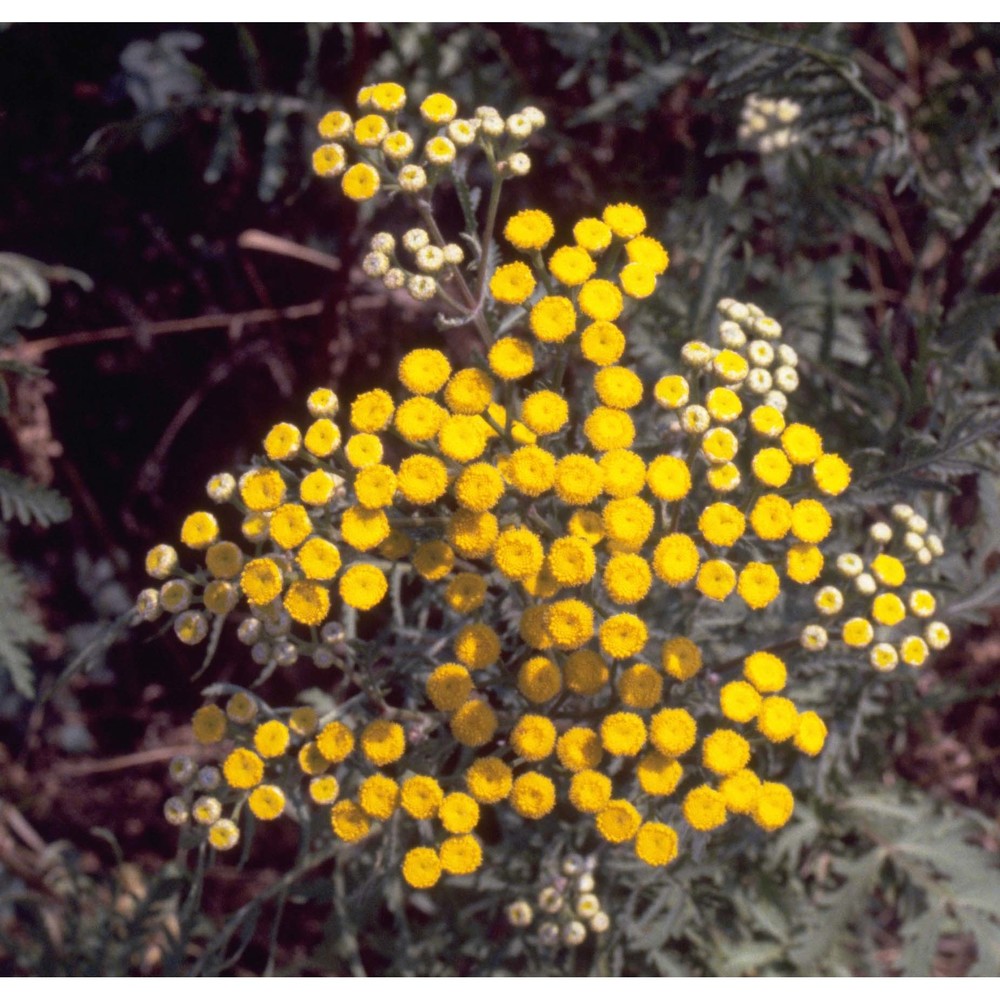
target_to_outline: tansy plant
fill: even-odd
[[[167,818],[219,852],[238,844],[246,818],[301,823],[312,843],[369,841],[384,830],[405,882],[417,890],[478,871],[490,854],[477,832],[487,813],[492,837],[517,838],[527,824],[548,824],[553,833],[585,816],[593,845],[606,842],[663,867],[714,831],[777,830],[793,817],[795,758],[820,755],[828,732],[822,712],[796,705],[796,677],[814,656],[836,652],[840,670],[918,668],[950,639],[947,625],[935,618],[933,562],[943,546],[914,509],[898,506],[859,538],[848,463],[795,410],[798,359],[779,322],[752,304],[724,298],[711,342],[685,342],[676,368],[646,382],[629,364],[628,322],[654,292],[670,258],[636,204],[613,204],[563,230],[543,210],[527,209],[498,222],[501,189],[531,167],[523,145],[545,122],[534,107],[505,118],[488,106],[463,119],[451,97],[435,93],[420,103],[418,125],[406,118],[407,93],[393,82],[363,88],[357,117],[335,110],[321,119],[314,168],[357,202],[394,194],[393,215],[415,214],[418,227],[374,234],[364,273],[439,309],[441,325],[468,332],[457,359],[432,346],[411,350],[399,363],[398,384],[361,394],[344,409],[330,387],[309,394],[305,423],[278,423],[250,467],[212,477],[206,492],[217,511],[195,511],[181,524],[180,543],[193,565],[166,543],[149,552],[146,569],[158,584],[139,595],[138,612],[148,622],[167,614],[181,642],[200,644],[230,618],[261,672],[330,670],[324,706],[274,707],[247,690],[232,688],[194,713],[195,739],[218,750],[218,769],[178,759],[170,769],[182,790],[165,804]],[[448,181],[456,185],[469,231],[450,241],[439,228],[433,200]],[[721,658],[707,641],[724,607],[759,619],[752,632],[733,628],[726,642],[740,654]],[[464,176],[474,156],[483,156],[491,184],[481,230]]]

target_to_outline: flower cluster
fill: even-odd
[[[483,809],[501,809],[514,822],[535,822],[573,810],[591,819],[595,838],[631,849],[648,866],[668,865],[685,843],[732,820],[770,831],[785,825],[795,808],[791,789],[771,778],[776,761],[820,753],[828,731],[821,717],[790,698],[784,637],[731,663],[711,663],[686,628],[664,630],[664,607],[688,623],[725,601],[755,616],[806,598],[827,621],[851,614],[836,633],[814,623],[800,633],[804,649],[869,647],[875,668],[889,670],[899,657],[914,667],[949,638],[941,621],[892,644],[874,628],[934,616],[934,597],[926,589],[903,590],[909,562],[926,566],[942,546],[910,508],[893,511],[905,529],[901,540],[881,521],[869,532],[878,554],[834,552],[834,502],[850,488],[852,470],[811,425],[791,418],[789,400],[799,386],[798,358],[777,321],[752,304],[723,299],[712,343],[693,339],[681,347],[679,364],[647,382],[625,363],[627,316],[652,294],[671,261],[638,206],[621,202],[576,222],[562,239],[551,216],[532,208],[511,215],[501,231],[511,257],[488,271],[478,260],[480,291],[461,318],[476,325],[483,342],[462,367],[434,347],[411,349],[398,364],[399,395],[380,388],[359,395],[343,415],[335,392],[319,388],[308,397],[309,424],[278,423],[264,438],[264,456],[238,476],[223,472],[207,484],[211,501],[238,511],[239,539],[223,539],[219,513],[196,511],[181,526],[180,541],[200,562],[185,570],[173,545],[152,549],[146,567],[160,585],[139,595],[139,615],[150,622],[167,612],[179,639],[194,645],[237,608],[243,615],[236,634],[266,671],[306,658],[319,668],[339,667],[354,682],[346,625],[358,612],[376,614],[402,584],[429,593],[448,637],[399,702],[355,699],[322,718],[312,708],[272,709],[243,691],[197,711],[194,734],[205,745],[227,744],[219,778],[167,803],[171,820],[204,825],[217,850],[235,845],[243,806],[261,821],[322,807],[335,839],[356,842],[393,817],[410,818],[414,845],[402,857],[402,877],[415,889],[479,869],[484,851],[475,834]],[[408,271],[389,232],[377,233],[364,266],[367,273],[423,299],[437,294],[433,274],[447,263],[461,279],[462,251],[430,225],[402,235]],[[394,121],[333,114],[320,125],[324,134],[393,160]],[[534,125],[528,111],[505,122],[481,109],[469,128],[494,158],[501,135],[520,143]],[[361,102],[391,117],[406,103],[402,88],[383,84],[363,90]],[[456,125],[454,102],[434,94],[420,108],[433,125]]]
[[[801,116],[802,109],[798,102],[786,97],[775,100],[754,94],[747,97],[741,112],[741,121],[737,134],[741,141],[752,146],[765,156],[788,149],[801,141],[802,134],[795,124]]]

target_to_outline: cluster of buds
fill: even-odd
[[[434,243],[429,233],[424,228],[414,228],[405,232],[400,242],[401,246],[413,259],[413,268],[408,268],[398,259],[396,238],[389,232],[378,232],[372,238],[369,251],[362,263],[362,269],[368,277],[381,279],[384,286],[391,291],[405,288],[416,301],[426,301],[434,297],[438,288],[435,275],[447,266],[459,266],[464,260],[464,252],[458,244],[449,242],[440,247]]]
[[[772,99],[750,94],[746,99],[741,112],[741,122],[737,134],[742,142],[757,149],[761,154],[766,155],[787,150],[801,141],[801,133],[794,125],[801,115],[801,105],[789,98]]]

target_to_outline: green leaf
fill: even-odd
[[[24,478],[5,470],[0,470],[0,515],[5,522],[15,517],[25,526],[33,521],[44,527],[67,520],[71,513],[71,508],[67,500],[55,490],[40,486]]]
[[[9,673],[16,690],[25,697],[34,697],[35,689],[31,658],[27,651],[27,645],[44,642],[46,633],[39,623],[29,616],[24,607],[26,583],[14,564],[0,555],[0,666]]]

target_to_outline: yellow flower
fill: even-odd
[[[495,804],[506,798],[511,791],[513,780],[511,769],[501,760],[491,757],[484,757],[476,760],[465,772],[465,783],[469,792],[476,801],[485,804]]]
[[[575,510],[567,523],[567,529],[572,536],[580,538],[592,546],[596,546],[604,537],[604,530],[601,517],[597,512],[586,510]]]
[[[394,419],[395,428],[404,439],[411,443],[427,441],[435,437],[447,415],[447,411],[437,403],[425,396],[414,396],[402,402],[396,411]]]
[[[814,711],[808,711],[800,714],[799,719],[799,726],[794,738],[794,745],[802,752],[814,757],[822,750],[827,734],[827,727],[819,716]]]
[[[399,802],[400,792],[398,782],[382,774],[375,774],[363,780],[358,788],[358,801],[364,811],[372,818],[383,821],[387,820],[393,815]]]
[[[548,568],[555,580],[565,586],[579,586],[587,582],[593,577],[596,570],[596,559],[592,547],[579,538],[563,537],[553,542],[548,557]]]
[[[461,665],[448,662],[436,668],[427,679],[426,688],[429,699],[439,711],[455,711],[465,703],[474,688],[468,669]]]
[[[574,693],[587,696],[595,694],[607,683],[609,675],[608,668],[599,654],[592,650],[578,650],[566,658],[563,673],[563,679],[567,689]]]
[[[376,85],[372,88],[370,97],[371,103],[382,111],[393,112],[401,110],[406,105],[406,91],[402,86],[394,82],[384,82]]]
[[[555,481],[556,467],[556,459],[551,453],[536,445],[527,445],[514,451],[505,467],[504,474],[509,483],[526,496],[537,497],[552,487]]]
[[[842,640],[849,646],[856,648],[861,648],[870,644],[874,637],[874,630],[871,622],[864,618],[856,617],[845,622],[842,628]],[[895,597],[895,595],[880,595],[884,597]]]
[[[821,552],[816,546],[801,544],[796,544],[790,547],[786,555],[786,572],[790,579],[798,583],[807,584],[817,579],[822,571],[824,564],[824,558]]]
[[[466,702],[455,712],[450,721],[450,727],[452,734],[457,741],[465,746],[480,747],[492,739],[498,724],[496,715],[487,703],[474,699]]]
[[[395,473],[388,466],[377,464],[359,471],[354,480],[354,489],[359,503],[363,506],[370,509],[377,509],[390,506],[396,491],[397,482]]]
[[[257,819],[264,821],[274,820],[283,813],[285,802],[285,796],[282,790],[274,785],[261,785],[254,789],[249,796],[248,805],[250,810]]]
[[[680,681],[688,680],[697,674],[702,666],[702,656],[700,650],[696,644],[686,637],[674,637],[664,642],[661,649],[661,664],[664,671],[671,676]]]
[[[772,693],[784,689],[787,677],[787,669],[784,663],[780,658],[769,652],[760,651],[750,654],[744,661],[744,676],[760,693]]]
[[[403,879],[412,887],[418,889],[427,889],[433,887],[440,879],[442,868],[438,853],[431,847],[416,847],[409,850],[405,855],[402,866]]]
[[[590,279],[584,283],[580,290],[578,298],[578,304],[581,311],[593,320],[600,320],[612,322],[620,316],[623,306],[622,294],[618,287],[605,279]]]
[[[600,732],[602,746],[611,754],[617,756],[636,756],[646,744],[647,736],[646,726],[641,716],[631,712],[618,712],[605,717],[601,723]]]
[[[370,510],[360,507],[351,507],[343,513],[341,521],[341,531],[343,539],[346,543],[359,551],[364,552],[376,547],[388,537],[390,529],[387,517],[382,510]],[[405,490],[400,490],[405,494]]]
[[[576,312],[570,299],[560,296],[545,296],[534,305],[530,314],[530,325],[537,338],[543,342],[558,343],[564,342],[574,331],[576,326]]]
[[[301,747],[297,755],[297,760],[302,773],[309,775],[320,775],[328,769],[330,763],[323,755],[315,742],[308,742]],[[337,791],[335,790],[330,802],[336,797]]]
[[[345,111],[329,111],[322,117],[317,126],[318,134],[325,139],[338,139],[346,137],[350,132],[352,125],[351,117]]]
[[[331,177],[340,175],[346,167],[346,157],[344,148],[339,143],[327,143],[320,146],[313,151],[312,162],[313,171],[320,177]]]
[[[651,718],[649,728],[651,743],[664,755],[672,757],[679,756],[691,749],[694,745],[697,733],[697,726],[693,717],[685,709],[663,709]]]
[[[792,463],[798,465],[808,465],[814,463],[823,453],[822,439],[816,430],[806,424],[794,423],[788,425],[781,434],[781,441],[782,447]]]
[[[465,415],[453,415],[446,418],[438,433],[438,445],[445,456],[457,462],[466,463],[474,460],[482,455],[487,443],[489,427],[481,417]]]
[[[400,792],[400,803],[404,811],[416,819],[431,819],[437,816],[439,808],[444,798],[444,794],[438,782],[433,777],[417,775],[408,778],[403,782]]]
[[[420,112],[426,121],[433,124],[445,124],[451,121],[457,113],[457,105],[454,99],[444,93],[436,92],[426,97],[420,106]]]
[[[269,523],[270,537],[281,547],[290,550],[294,549],[300,544],[312,533],[313,526],[307,510],[301,504],[283,504],[273,514]]]
[[[702,762],[704,766],[715,773],[724,776],[731,775],[747,766],[750,758],[750,746],[746,739],[733,730],[719,729],[706,736],[702,743]]]
[[[740,354],[728,349],[724,349],[714,356],[711,363],[712,368],[725,382],[737,383],[745,379],[749,371],[748,361]]]
[[[339,784],[336,778],[330,775],[326,775],[312,778],[308,785],[310,799],[318,805],[328,805],[334,802],[338,795],[340,790]]]
[[[584,644],[592,637],[594,629],[593,611],[588,605],[578,599],[570,599],[555,602],[547,607],[545,614],[545,626],[555,645],[560,649],[569,650],[577,649]]]
[[[641,816],[632,804],[623,799],[610,800],[607,805],[599,811],[596,817],[596,824],[599,834],[610,843],[620,844],[633,839],[641,824]]]
[[[493,551],[494,563],[501,573],[510,579],[521,580],[534,575],[541,569],[544,556],[543,548],[539,537],[527,528],[516,527],[506,529],[500,534]]]
[[[554,227],[551,217],[541,210],[522,210],[509,219],[504,229],[504,235],[510,243],[520,250],[539,250],[545,247],[554,235]]]
[[[350,421],[353,428],[357,431],[368,433],[375,433],[388,427],[394,411],[394,406],[391,396],[383,390],[376,389],[359,395],[351,405]]]
[[[806,499],[796,502],[792,509],[792,533],[801,541],[806,543],[815,544],[825,539],[832,529],[832,518],[824,506],[818,500]]]
[[[605,507],[602,513],[602,522],[608,539],[627,551],[637,551],[642,547],[652,530],[655,522],[655,515],[651,506],[637,496],[611,500]]]
[[[778,438],[785,427],[785,420],[781,412],[774,407],[769,405],[756,406],[751,412],[750,417],[751,425],[755,432],[764,437],[771,438]]]
[[[471,669],[485,669],[497,661],[501,650],[500,641],[495,631],[488,625],[481,623],[465,625],[457,634],[454,643],[456,658]]]
[[[669,267],[669,254],[660,242],[649,236],[642,235],[632,238],[625,246],[626,253],[630,262],[642,264],[649,268],[657,275],[661,274]]]
[[[334,805],[331,810],[331,826],[334,833],[340,840],[349,843],[354,843],[362,839],[370,832],[371,822],[357,803],[351,800],[342,800]]]
[[[400,463],[397,474],[397,488],[405,499],[417,505],[428,505],[443,496],[448,487],[448,474],[446,465],[438,458],[428,455],[413,455],[406,458]]]
[[[406,354],[400,362],[398,373],[401,382],[411,393],[427,395],[438,391],[445,385],[451,374],[451,366],[446,356],[440,351],[433,349],[417,349]]]
[[[634,614],[623,613],[612,616],[603,622],[599,630],[599,638],[601,649],[609,656],[616,659],[623,659],[640,653],[648,640],[648,629],[644,622]]]
[[[380,187],[380,180],[377,171],[369,165],[364,163],[357,163],[348,169],[342,178],[341,184],[344,194],[349,198],[355,201],[361,201],[368,200],[376,194]]]
[[[640,827],[635,838],[635,853],[642,861],[651,866],[663,866],[669,864],[678,854],[678,838],[675,830],[668,825],[658,822],[647,822]]]
[[[546,621],[548,607],[544,605],[534,605],[526,608],[522,611],[518,627],[518,633],[522,640],[534,649],[547,650],[553,648],[553,640],[548,631]]]
[[[594,459],[588,456],[577,454],[563,456],[556,464],[554,483],[556,493],[563,502],[575,505],[585,505],[591,503],[603,490],[603,471]]]
[[[562,689],[562,676],[557,664],[545,657],[536,657],[528,658],[519,668],[517,684],[518,689],[525,698],[532,703],[539,704],[549,700],[559,694]]]
[[[341,576],[339,587],[340,596],[347,605],[362,610],[369,610],[381,602],[388,590],[388,584],[383,572],[379,567],[365,563],[354,563]]]
[[[911,667],[919,667],[924,664],[929,654],[929,648],[927,642],[919,636],[912,635],[903,639],[899,647],[901,660]]]
[[[906,581],[906,574],[903,563],[898,559],[885,553],[881,553],[872,560],[871,569],[878,580],[885,585],[891,587],[899,587]]]
[[[270,758],[281,756],[287,748],[290,737],[288,726],[277,720],[270,720],[257,727],[254,736],[254,746],[261,757]]]
[[[573,775],[570,783],[569,798],[572,805],[581,812],[590,813],[595,813],[605,807],[610,800],[612,785],[610,778],[599,772],[591,770],[584,770]]]
[[[517,337],[503,337],[494,343],[488,354],[488,360],[491,370],[500,378],[506,381],[516,380],[524,377],[534,370],[534,353],[530,343]]]
[[[701,565],[696,580],[696,587],[703,595],[713,600],[724,601],[736,586],[736,574],[732,566],[724,560],[708,560]]]
[[[771,742],[783,742],[793,737],[798,730],[799,722],[799,716],[794,704],[789,699],[778,696],[772,696],[763,699],[757,717],[757,726],[760,732]]]
[[[342,562],[339,551],[335,545],[325,539],[318,537],[313,537],[307,541],[300,547],[296,556],[296,560],[300,568],[307,578],[315,580],[331,580],[340,569]]]
[[[646,480],[652,493],[661,500],[675,501],[687,496],[691,488],[691,476],[689,467],[683,459],[673,456],[660,455],[651,462],[646,473]]]
[[[775,494],[765,494],[756,501],[750,515],[750,523],[758,537],[765,540],[777,540],[785,537],[791,528],[792,522],[792,508],[788,501],[782,497]]]
[[[488,512],[478,513],[468,510],[458,510],[449,519],[446,533],[448,540],[460,554],[468,558],[484,558],[492,552],[499,530],[496,517]]]
[[[551,779],[539,773],[529,771],[519,776],[514,780],[509,796],[510,803],[515,812],[527,819],[539,819],[551,812],[555,804],[555,787]]]
[[[240,587],[250,602],[260,605],[266,605],[281,593],[283,585],[283,579],[281,571],[276,563],[272,559],[266,558],[250,560],[244,567],[240,577]]]
[[[625,553],[612,556],[606,565],[602,581],[606,592],[616,604],[636,604],[648,594],[652,584],[652,574],[648,562],[637,555]],[[585,543],[580,542],[590,553],[593,560],[592,550]]]
[[[708,543],[719,546],[731,546],[742,537],[745,529],[745,518],[739,509],[728,503],[718,502],[706,508],[699,517],[698,526],[700,532]]]
[[[492,399],[494,381],[486,372],[473,368],[466,368],[455,373],[446,385],[444,392],[445,401],[452,412],[468,415],[480,414],[486,409]]]
[[[683,376],[677,375],[667,375],[658,380],[653,391],[654,397],[659,405],[668,409],[675,409],[684,406],[688,403],[690,391],[689,384]]]
[[[594,767],[600,762],[602,755],[600,741],[596,732],[589,727],[571,727],[558,738],[556,750],[559,761],[568,770],[575,772]]]
[[[405,752],[405,737],[403,728],[397,723],[377,719],[366,726],[361,735],[361,749],[367,759],[377,766],[382,766],[397,761]]]
[[[647,265],[637,262],[633,262],[626,265],[619,274],[619,280],[625,293],[633,298],[642,299],[649,297],[655,291],[656,283],[656,272]]]
[[[260,783],[264,774],[264,762],[257,754],[247,748],[237,748],[226,757],[223,763],[223,774],[228,784],[234,789],[248,789],[252,788]]]
[[[751,561],[742,568],[739,574],[737,589],[740,596],[753,610],[759,610],[767,606],[776,599],[780,591],[780,583],[778,575],[774,568],[768,564],[759,562]]]
[[[740,814],[747,814],[751,812],[759,796],[762,785],[758,776],[750,770],[740,770],[725,778],[720,784],[719,791],[723,798],[726,806],[730,811]]]
[[[377,148],[389,133],[388,123],[381,115],[371,114],[362,117],[355,122],[354,129],[354,138],[358,145],[369,148]]]
[[[629,409],[637,405],[641,401],[643,392],[642,382],[636,374],[627,368],[616,366],[602,367],[594,376],[594,384],[597,395],[606,406],[618,409]]]
[[[443,841],[439,848],[440,860],[442,869],[449,874],[460,875],[469,874],[475,871],[482,865],[482,849],[479,843],[474,837],[467,835],[449,837]]]
[[[903,620],[906,615],[906,608],[902,601],[897,595],[890,593],[883,593],[874,598],[872,605],[872,617],[880,624],[888,626],[894,626]]]
[[[181,531],[181,541],[190,547],[196,549],[205,549],[218,539],[219,529],[217,519],[209,512],[197,512],[188,516],[183,523]]]
[[[746,723],[755,718],[760,708],[762,699],[755,687],[745,681],[733,681],[724,685],[720,691],[720,707],[723,715],[730,720],[742,723]]]
[[[604,221],[594,218],[585,218],[577,222],[573,230],[573,235],[579,246],[594,253],[599,253],[607,248],[612,240],[612,230]]]
[[[454,552],[448,544],[439,540],[431,540],[418,546],[412,558],[412,564],[417,573],[426,580],[433,581],[443,578],[450,572],[454,564]]]
[[[625,202],[613,205],[607,206],[602,213],[602,220],[615,235],[623,239],[630,240],[644,232],[646,225],[645,216],[641,209]]]
[[[217,850],[228,850],[236,846],[240,839],[239,828],[230,819],[219,819],[210,826],[208,837],[210,845]]]
[[[616,689],[623,704],[631,708],[648,709],[660,702],[663,688],[663,679],[652,667],[644,663],[638,663],[624,670],[619,676],[616,682]]]
[[[580,247],[563,246],[557,249],[550,258],[548,264],[549,269],[553,276],[564,285],[574,287],[581,284],[591,277],[596,269],[596,264],[588,252]]]
[[[556,433],[567,423],[569,410],[566,400],[556,393],[548,390],[542,390],[530,394],[522,403],[521,417],[530,430],[539,435]]]
[[[614,449],[601,455],[599,463],[603,476],[604,488],[609,495],[615,498],[624,498],[638,494],[645,484],[647,471],[646,464],[639,455],[626,449]]]
[[[520,304],[526,301],[534,291],[536,282],[530,268],[522,262],[518,261],[500,266],[491,277],[489,284],[490,292],[495,300],[507,304]]]
[[[592,323],[582,331],[580,345],[582,356],[587,360],[598,366],[612,365],[620,359],[624,351],[626,340],[620,329],[612,323],[605,321],[597,321]]]
[[[641,758],[636,768],[636,774],[643,791],[650,795],[659,796],[671,795],[676,789],[683,775],[683,769],[679,762],[657,751],[650,751]]]
[[[690,826],[699,831],[708,831],[716,828],[725,823],[727,814],[725,799],[719,792],[707,785],[701,785],[691,790],[685,797],[682,808],[683,814]]]
[[[844,492],[850,484],[852,472],[850,465],[838,455],[830,453],[822,455],[815,460],[812,469],[813,478],[816,485],[823,493],[833,496],[837,496]]]
[[[220,742],[226,735],[226,714],[216,705],[208,704],[201,707],[195,712],[192,718],[192,726],[195,738],[198,743],[205,745],[210,745]]]
[[[794,808],[794,799],[790,790],[780,783],[764,782],[761,787],[752,809],[752,817],[759,826],[767,830],[776,830],[785,824],[791,816]]]
[[[368,433],[359,433],[351,436],[345,446],[345,455],[348,461],[354,468],[363,469],[378,464],[383,458],[383,446],[381,441],[376,435]]]
[[[690,580],[697,574],[700,558],[696,545],[688,535],[677,533],[664,536],[658,543],[653,553],[653,568],[659,578],[672,586],[677,586]]]
[[[555,747],[556,739],[556,731],[552,722],[544,716],[528,714],[521,717],[510,732],[510,743],[519,756],[526,760],[533,761],[543,760],[551,755]]]
[[[331,763],[339,763],[348,757],[355,747],[355,739],[353,734],[347,726],[340,722],[334,721],[325,725],[316,738],[316,746],[323,758]]]
[[[300,484],[299,491],[300,498],[304,504],[312,506],[325,506],[329,501],[337,486],[337,482],[332,475],[321,469],[317,469],[305,476]]]

